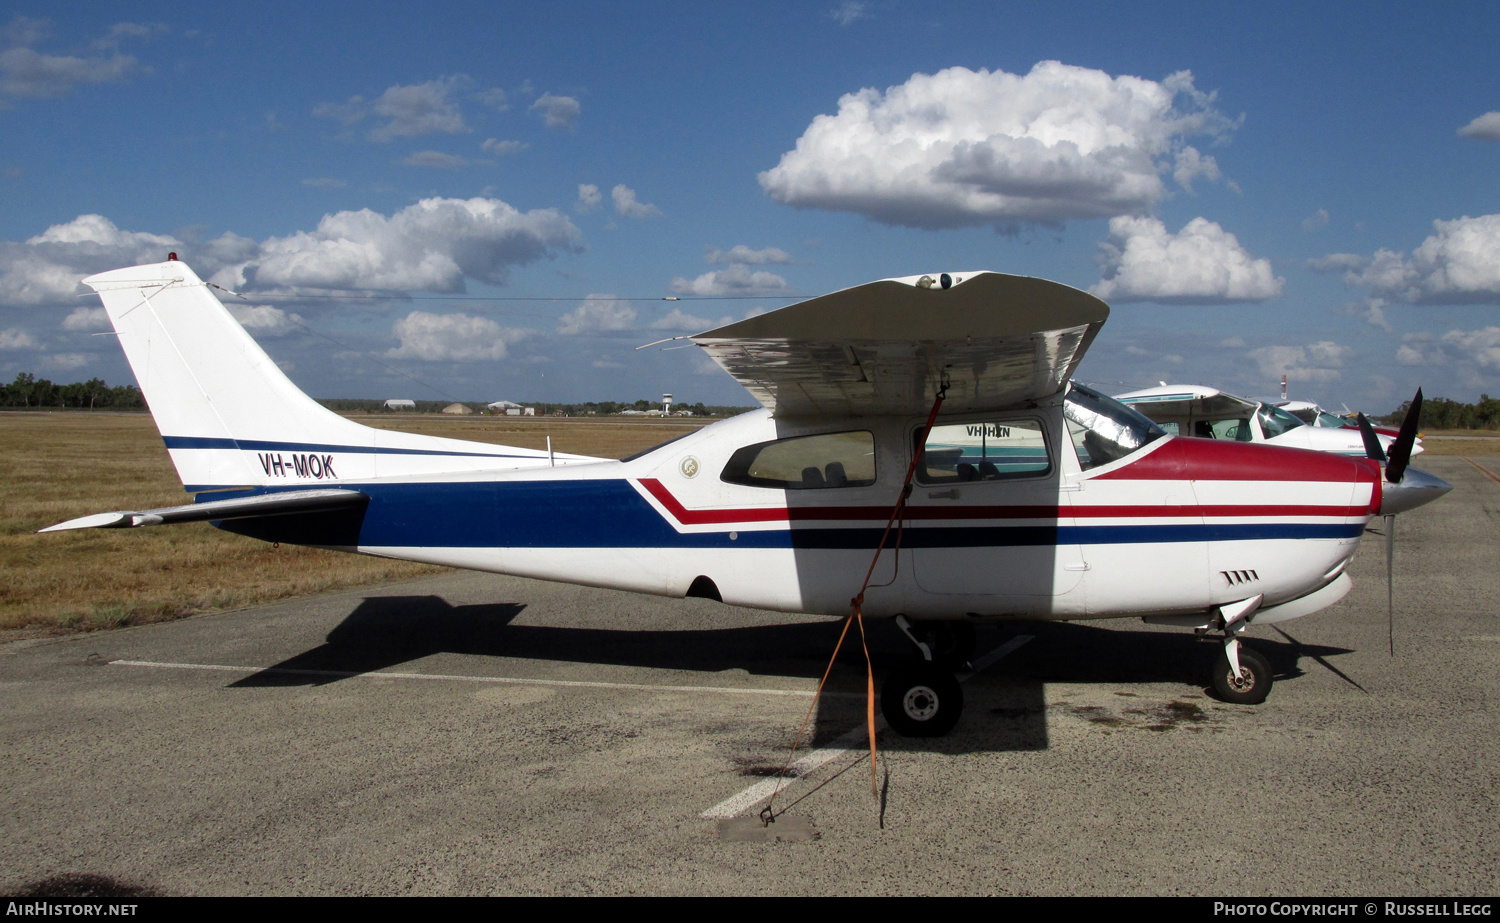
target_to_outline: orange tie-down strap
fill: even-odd
[[[948,385],[945,380],[939,388],[897,499],[859,591],[851,600],[850,611],[821,680],[783,766],[778,775],[778,782],[784,779],[806,731],[848,632],[851,623],[856,623],[859,628],[866,667],[866,718],[870,757],[872,794],[878,799],[876,730],[875,723],[875,690],[873,671],[863,619],[862,608],[865,593],[892,531],[904,510],[914,475],[925,451],[926,443],[947,391]],[[781,789],[779,783],[760,817],[767,825],[775,819],[774,802]],[[899,552],[899,536],[895,551]]]

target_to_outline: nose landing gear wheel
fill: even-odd
[[[1238,654],[1242,677],[1236,678],[1227,657],[1222,652],[1215,662],[1212,675],[1214,689],[1221,699],[1229,703],[1253,705],[1262,703],[1267,697],[1273,684],[1272,669],[1264,656],[1241,643]]]
[[[881,692],[882,712],[889,725],[901,735],[911,737],[935,737],[944,735],[953,728],[962,713],[963,701],[961,687],[952,675],[940,669],[922,663],[897,670],[883,684]]]

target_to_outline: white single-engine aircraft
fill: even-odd
[[[537,578],[795,612],[846,615],[913,470],[892,536],[863,597],[863,614],[895,618],[923,656],[884,681],[881,706],[892,726],[906,735],[942,735],[958,720],[963,697],[950,669],[969,657],[978,620],[1136,617],[1225,634],[1213,685],[1229,701],[1260,702],[1273,683],[1270,666],[1237,638],[1249,626],[1303,616],[1334,604],[1351,588],[1346,567],[1371,516],[1420,506],[1450,486],[1406,466],[1398,445],[1382,479],[1381,462],[1305,451],[1172,437],[1143,416],[1069,379],[1109,313],[1104,302],[1048,280],[982,272],[888,279],[826,295],[691,337],[765,406],[621,461],[565,455],[367,428],[326,410],[295,387],[186,264],[171,259],[89,277],[105,306],[193,505],[85,516],[41,531],[202,521],[256,538]],[[935,401],[941,409],[916,464]]]
[[[1114,396],[1117,400],[1140,412],[1172,434],[1247,442],[1264,442],[1280,446],[1308,449],[1364,457],[1368,451],[1360,427],[1332,428],[1308,425],[1303,419],[1276,405],[1233,395],[1204,385],[1164,385]],[[1374,428],[1382,450],[1388,452],[1398,435]],[[1424,450],[1417,439],[1410,454],[1419,454]]]

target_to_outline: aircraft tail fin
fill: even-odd
[[[95,275],[83,280],[98,292],[186,489],[193,491],[252,485],[294,486],[380,477],[549,465],[548,452],[387,431],[363,426],[324,408],[294,385],[187,265],[173,258],[167,262],[131,267]],[[557,455],[554,463],[594,459]]]

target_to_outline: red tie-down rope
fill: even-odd
[[[781,790],[780,781],[784,779],[807,728],[852,622],[859,627],[867,674],[866,719],[870,758],[872,794],[878,799],[876,730],[875,723],[875,690],[872,665],[863,621],[862,606],[865,593],[894,526],[902,517],[914,475],[925,451],[927,441],[949,386],[945,375],[938,391],[904,479],[902,487],[859,591],[850,601],[851,609],[815,694],[778,777],[778,784],[765,808],[760,813],[762,823],[768,824],[775,820],[774,801]],[[899,538],[896,549],[899,554]]]

